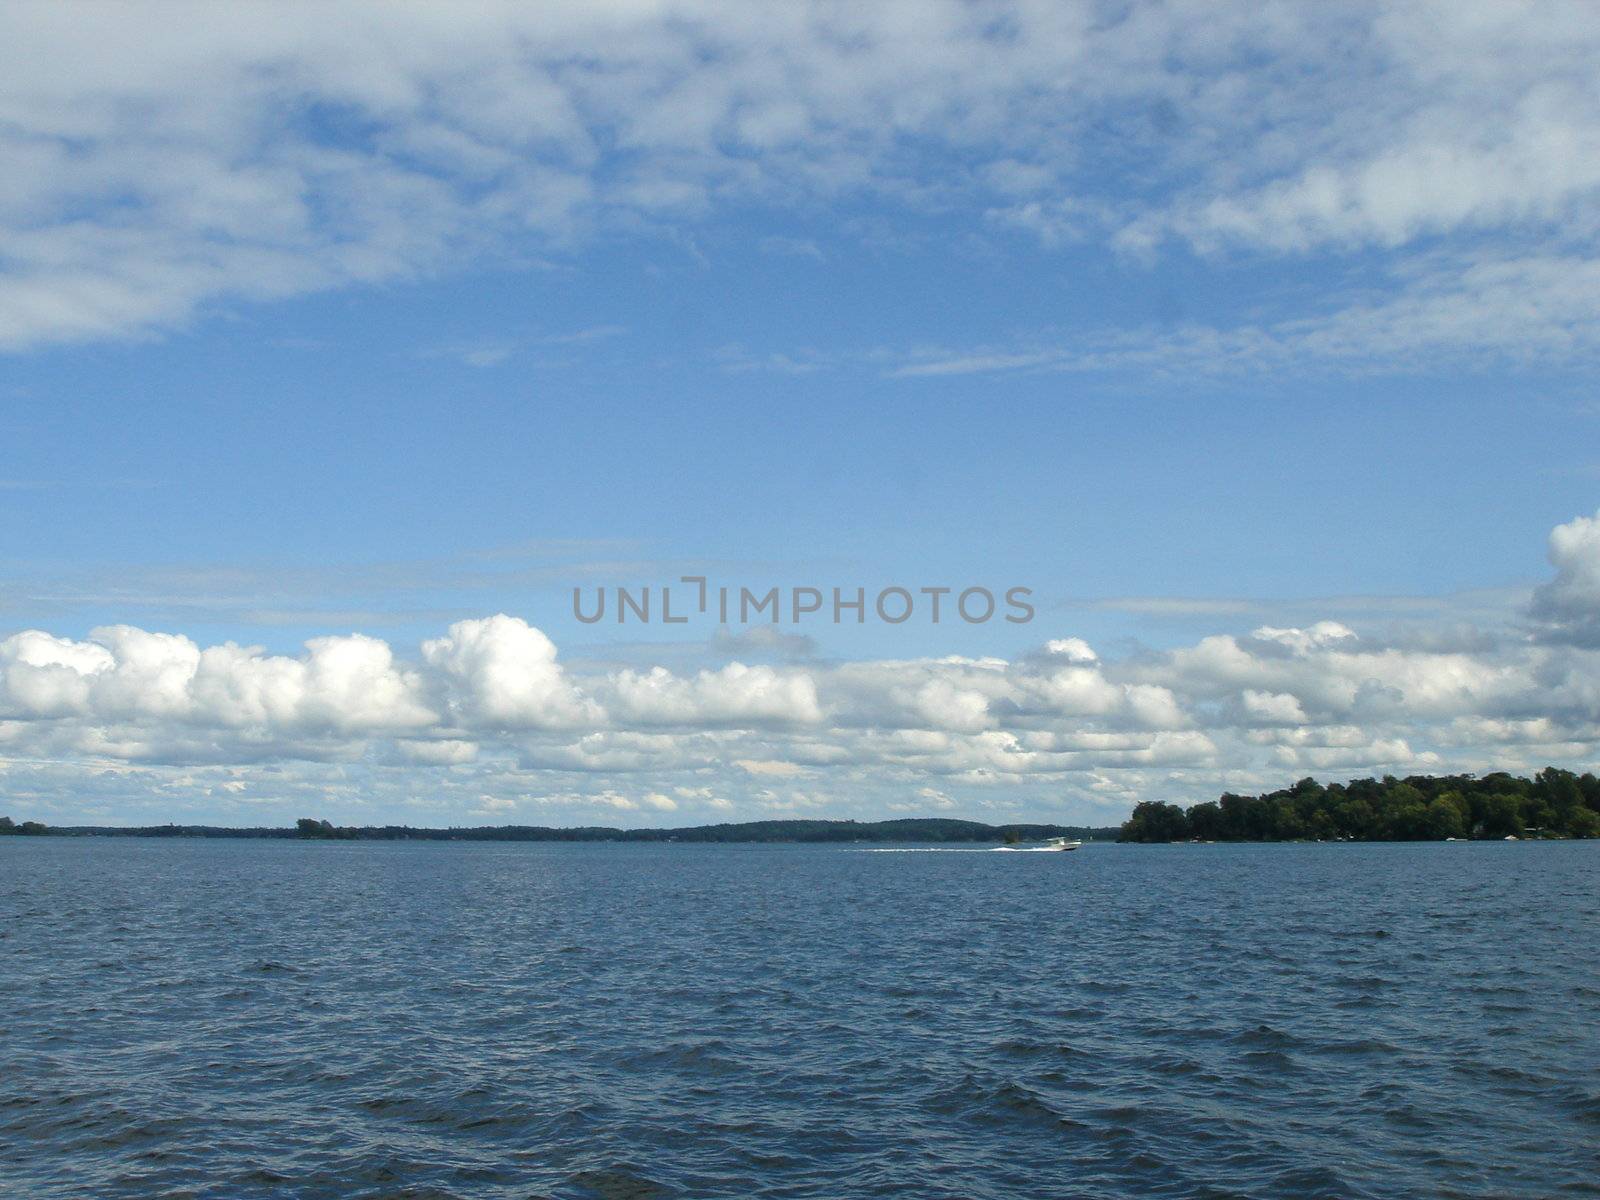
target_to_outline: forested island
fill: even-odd
[[[1600,838],[1600,778],[1549,767],[1529,779],[1501,772],[1478,776],[1468,775],[1365,778],[1325,786],[1308,777],[1286,789],[1253,797],[1224,793],[1219,800],[1184,807],[1161,801],[1140,802],[1119,832],[1119,842],[1344,840],[1385,841],[1567,837]]]
[[[621,829],[600,826],[568,828],[517,825],[461,828],[423,828],[404,826],[336,826],[325,820],[301,818],[294,827],[228,827],[174,824],[136,827],[80,826],[51,827],[35,821],[15,823],[8,817],[0,817],[0,835],[35,835],[121,837],[255,838],[318,840],[386,840],[542,842],[827,843],[831,842],[1016,843],[1061,836],[1083,840],[1111,840],[1118,834],[1116,827],[1090,827],[1024,823],[1000,825],[953,819],[902,819],[872,822],[845,820],[775,820],[676,828]]]

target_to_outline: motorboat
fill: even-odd
[[[1081,848],[1083,842],[1062,836],[1046,838],[1041,845],[1005,845],[992,848],[999,851],[1023,852],[1069,851]]]

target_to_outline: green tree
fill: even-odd
[[[1463,810],[1451,797],[1455,793],[1448,793],[1435,798],[1428,806],[1426,812],[1426,832],[1425,836],[1436,839],[1459,837],[1465,833],[1466,827]]]
[[[1270,807],[1270,836],[1275,840],[1292,840],[1306,837],[1308,827],[1301,815],[1292,797],[1279,797],[1273,801]]]
[[[1579,779],[1579,784],[1586,806],[1600,814],[1600,778],[1591,772],[1585,772]]]
[[[1576,838],[1591,838],[1600,837],[1600,814],[1585,806],[1572,810],[1568,817],[1564,828],[1567,833]]]
[[[1559,815],[1584,803],[1583,792],[1577,776],[1571,772],[1554,768],[1546,768],[1534,777],[1534,793]]]
[[[1222,811],[1218,802],[1210,801],[1192,806],[1188,811],[1190,837],[1210,841],[1223,839],[1225,825]]]
[[[1120,834],[1125,841],[1171,841],[1187,837],[1224,841],[1258,841],[1339,837],[1362,840],[1427,840],[1468,836],[1498,838],[1539,828],[1576,837],[1600,837],[1600,781],[1592,772],[1581,775],[1548,767],[1529,780],[1498,771],[1479,778],[1469,775],[1364,778],[1324,787],[1308,777],[1285,789],[1254,796],[1225,793],[1216,802],[1199,803],[1186,810],[1157,801],[1140,804]]]
[[[1119,841],[1153,843],[1186,840],[1189,835],[1188,818],[1183,809],[1173,804],[1157,801],[1145,801],[1136,805],[1130,818],[1124,825],[1119,836]]]
[[[1474,826],[1473,808],[1466,795],[1458,787],[1441,792],[1435,799],[1435,802],[1442,801],[1452,806],[1455,810],[1460,827],[1458,831],[1444,834],[1439,836],[1460,837],[1469,834]],[[1447,821],[1447,817],[1440,818]],[[1470,788],[1470,780],[1467,784]]]
[[[1515,834],[1520,835],[1523,828],[1519,798],[1505,791],[1488,796],[1484,801],[1482,823],[1483,833],[1489,837],[1502,837]]]
[[[1419,800],[1406,800],[1386,807],[1381,823],[1382,837],[1393,840],[1424,840],[1431,836],[1429,824],[1429,808]]]
[[[1367,800],[1358,797],[1347,800],[1336,809],[1333,819],[1335,826],[1342,835],[1359,840],[1364,840],[1375,836],[1377,818],[1374,809]]]
[[[1557,827],[1560,823],[1557,811],[1547,802],[1536,795],[1522,801],[1521,814],[1523,829],[1517,832],[1524,832],[1529,829],[1548,830]]]
[[[1223,793],[1218,802],[1222,816],[1222,837],[1228,840],[1244,840],[1248,835],[1246,814],[1247,804],[1245,797],[1231,793]]]

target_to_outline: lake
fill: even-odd
[[[1600,1197],[1600,843],[1090,846],[1071,854],[1003,854],[980,849],[878,854],[859,847],[139,840],[0,838],[0,1193],[31,1197],[799,1197]]]

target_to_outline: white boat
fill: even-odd
[[[1047,838],[1042,845],[1022,846],[1000,846],[992,848],[998,851],[1023,852],[1068,851],[1078,849],[1084,843],[1076,840],[1071,840],[1063,836]]]

